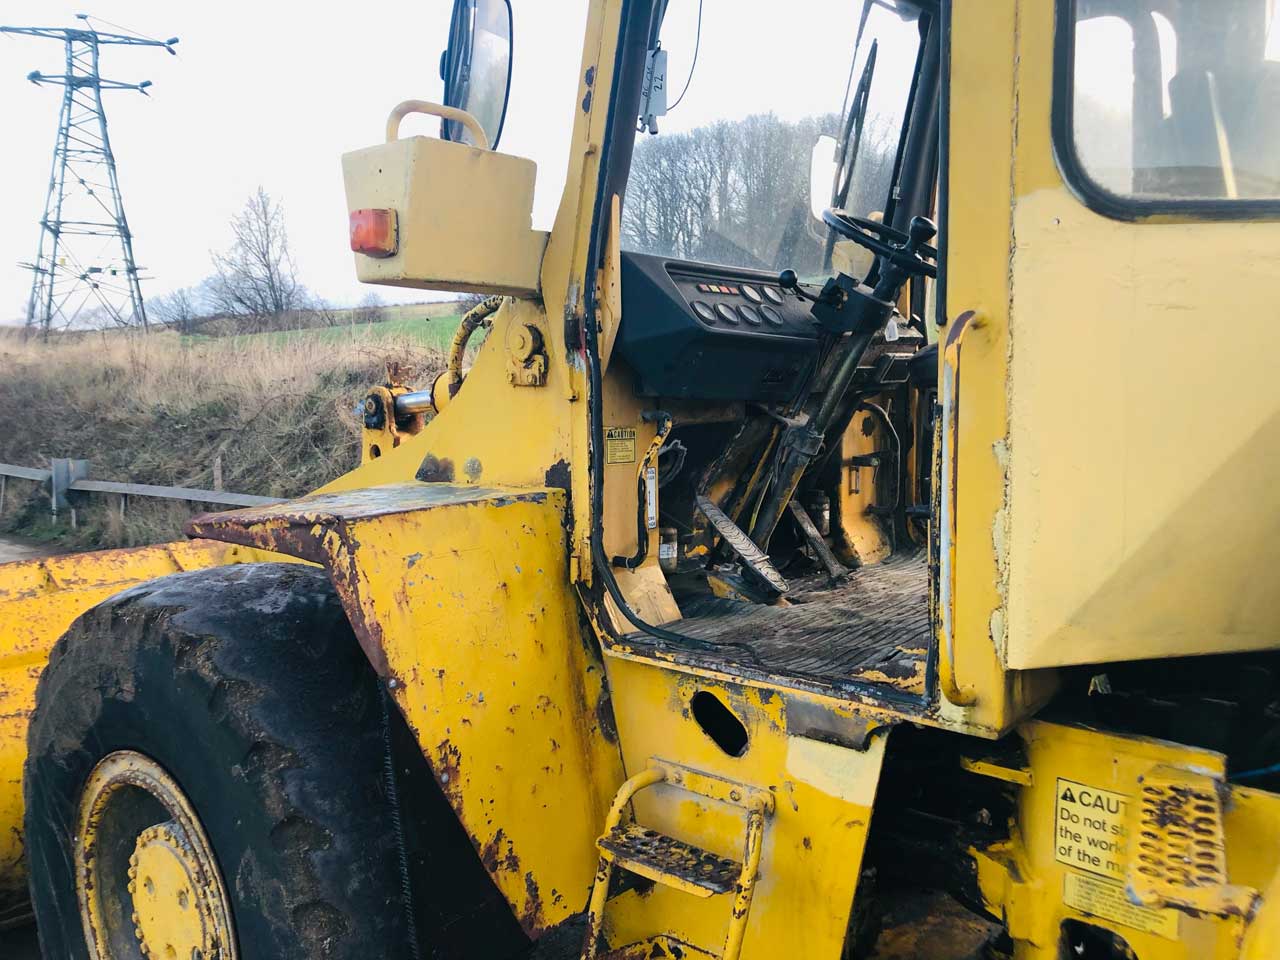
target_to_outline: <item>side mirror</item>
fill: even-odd
[[[478,119],[489,140],[490,148],[496,149],[502,129],[508,103],[511,75],[513,17],[510,0],[455,0],[450,27],[449,44],[441,59],[441,74],[444,81],[444,101],[446,105],[464,110]],[[475,145],[471,135],[460,122],[446,119],[442,121],[441,138]]]
[[[810,181],[810,207],[813,217],[821,222],[826,209],[831,207],[837,172],[837,161],[836,157],[838,145],[835,139],[829,136],[824,135],[817,138],[811,154]]]

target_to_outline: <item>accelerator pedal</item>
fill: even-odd
[[[580,960],[597,960],[610,883],[615,867],[702,899],[731,892],[735,895],[722,953],[696,953],[712,960],[738,960],[759,870],[766,818],[774,812],[771,792],[657,759],[650,759],[648,768],[623,783],[607,816],[604,835],[598,840],[600,859],[588,909],[587,934]],[[623,824],[622,817],[636,792],[659,783],[672,785],[707,798],[740,807],[746,812],[746,833],[742,861],[720,856],[635,823]]]
[[[764,594],[765,603],[771,601],[789,591],[789,585],[773,565],[767,554],[710,499],[701,495],[696,498],[697,507],[742,562],[744,567],[751,575],[752,585],[758,587]]]

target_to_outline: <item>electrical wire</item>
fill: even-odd
[[[157,38],[146,34],[134,29],[105,19],[97,16],[90,17],[86,17],[86,21],[93,20],[135,36],[142,39],[157,43],[163,43]]]
[[[695,41],[695,47],[687,79],[683,89],[675,101],[666,108],[668,114],[675,109],[683,99],[690,87],[696,66],[700,49],[700,43],[703,9],[703,0],[699,0],[697,23]]]

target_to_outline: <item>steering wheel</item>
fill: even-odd
[[[938,231],[930,219],[918,216],[911,219],[908,234],[877,221],[853,216],[841,210],[830,208],[823,212],[823,221],[840,236],[862,246],[909,275],[937,278],[936,262],[938,255],[937,249],[928,243]]]

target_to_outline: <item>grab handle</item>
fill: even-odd
[[[479,121],[471,113],[457,108],[420,100],[406,100],[397,105],[391,112],[388,118],[386,128],[386,139],[388,143],[394,142],[398,139],[400,122],[407,116],[416,113],[431,115],[460,123],[471,133],[477,147],[483,150],[489,150],[489,141]]]

